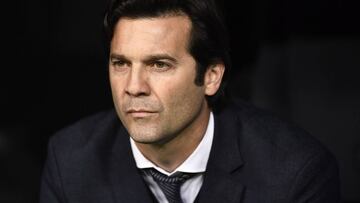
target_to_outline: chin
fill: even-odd
[[[131,138],[136,142],[138,143],[145,144],[164,144],[168,142],[171,138],[164,136],[160,136],[157,134],[153,134],[145,133],[141,134],[137,133],[138,134],[130,133]]]
[[[132,139],[136,142],[146,144],[150,144],[158,141],[159,140],[158,136],[155,135],[151,133],[147,132],[142,132],[144,133],[139,132],[133,133],[135,132],[130,132],[130,135]]]

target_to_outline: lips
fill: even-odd
[[[130,113],[137,113],[141,112],[150,113],[155,113],[155,111],[143,109],[130,109],[125,112]]]
[[[136,118],[139,118],[151,116],[156,113],[156,111],[141,109],[131,109],[127,111],[126,112],[126,113]]]

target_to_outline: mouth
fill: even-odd
[[[125,112],[127,113],[127,114],[135,118],[142,118],[152,116],[158,112],[149,110],[142,109],[131,109]]]

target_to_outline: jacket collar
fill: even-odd
[[[241,132],[237,123],[237,118],[235,113],[223,110],[225,111],[215,116],[215,128],[213,145],[204,179],[203,186],[198,195],[197,202],[226,202],[230,203],[235,202],[241,202],[241,201],[245,187],[241,184],[236,172],[244,165],[243,160],[241,156],[238,144],[238,134]]]
[[[139,170],[136,166],[135,161],[132,154],[129,140],[129,136],[125,128],[121,126],[117,131],[115,141],[113,145],[112,152],[111,160],[109,160],[109,181],[111,185],[114,202],[156,202],[151,192],[144,181]]]

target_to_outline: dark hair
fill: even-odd
[[[220,62],[224,63],[226,69],[223,80],[219,89],[215,95],[206,98],[209,105],[213,110],[218,110],[225,103],[225,89],[227,77],[231,65],[230,62],[228,37],[224,21],[218,6],[213,0],[111,0],[108,10],[105,16],[104,23],[105,30],[107,34],[109,43],[112,40],[115,25],[122,17],[137,19],[135,18],[157,17],[171,15],[187,15],[190,19],[192,23],[192,29],[188,47],[189,53],[193,56],[197,63],[197,73],[195,81],[195,85],[203,85],[204,81],[204,75],[207,69],[212,65]]]

